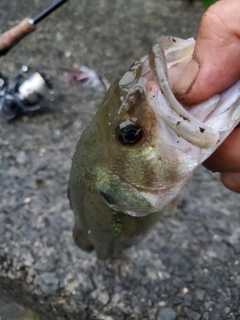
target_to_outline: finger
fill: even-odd
[[[237,81],[240,75],[240,64],[238,63],[240,54],[240,0],[222,0],[210,7],[203,17],[201,21],[193,57],[189,64],[173,86],[173,91],[181,102],[186,103],[197,103],[206,99],[224,90],[229,87]]]
[[[228,137],[210,157],[204,162],[204,166],[208,169],[212,171],[219,172],[240,172],[240,127],[237,127]]]
[[[224,172],[222,173],[221,174],[221,180],[225,187],[226,187],[232,191],[237,192],[235,193],[240,193],[240,173],[238,172]]]

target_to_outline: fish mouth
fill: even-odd
[[[202,121],[199,120],[189,113],[179,102],[174,95],[169,84],[167,72],[166,59],[164,52],[166,48],[166,37],[161,37],[155,40],[148,57],[150,67],[153,74],[157,81],[148,81],[145,86],[145,93],[149,104],[161,118],[175,133],[194,145],[200,148],[205,148],[207,149],[216,146],[219,140],[219,134],[217,130],[215,130]],[[161,108],[158,108],[160,104]]]
[[[151,71],[158,89],[157,95],[150,93],[147,83],[145,91],[148,102],[164,122],[178,135],[196,147],[214,151],[236,126],[239,123],[240,113],[239,103],[240,99],[240,80],[229,88],[220,94],[216,95],[205,101],[199,104],[188,107],[181,105],[174,95],[171,89],[170,84],[172,85],[184,70],[188,63],[191,59],[195,45],[195,41],[193,38],[185,40],[177,38],[161,36],[155,40],[148,56],[148,67]],[[164,100],[163,105],[162,103],[160,108],[156,106]]]

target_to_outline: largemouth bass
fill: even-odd
[[[94,117],[83,133],[78,143],[73,159],[69,183],[69,197],[75,217],[74,238],[79,247],[88,251],[95,249],[98,257],[102,259],[119,255],[121,251],[142,239],[148,231],[161,217],[163,208],[173,200],[198,166],[207,159],[236,126],[240,118],[240,81],[224,92],[211,98],[200,104],[193,106],[184,106],[179,103],[171,91],[171,87],[191,59],[195,44],[195,39],[184,40],[172,37],[160,37],[153,44],[148,55],[136,61],[109,89]]]

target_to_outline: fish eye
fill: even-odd
[[[115,136],[117,137],[118,141],[124,145],[130,146],[134,145],[138,142],[140,141],[143,136],[143,131],[140,126],[139,126],[136,124],[129,124],[124,127],[123,128],[120,124],[116,129]]]

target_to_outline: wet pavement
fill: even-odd
[[[55,89],[55,100],[50,102],[47,111],[36,115],[27,115],[9,123],[0,117],[0,147],[1,151],[0,180],[0,317],[13,320],[15,315],[6,315],[13,307],[5,308],[9,303],[23,311],[22,320],[29,316],[25,308],[30,309],[42,319],[135,320],[189,320],[215,320],[240,319],[240,211],[239,196],[228,191],[220,184],[218,175],[199,168],[180,195],[176,214],[163,216],[162,220],[142,242],[126,251],[125,259],[104,262],[97,260],[94,254],[87,254],[76,247],[72,239],[73,216],[67,197],[67,185],[72,156],[78,139],[87,122],[89,122],[104,94],[101,86],[94,89],[82,89],[79,84],[70,85],[64,72],[44,69],[51,76]],[[190,7],[182,1],[138,0],[127,1],[121,0],[85,0],[81,1],[71,0],[39,26],[37,31],[23,41],[5,57],[1,59],[1,72],[13,77],[23,64],[44,65],[50,67],[72,67],[75,63],[84,64],[102,74],[112,81],[131,65],[134,60],[147,53],[151,40],[161,34],[185,37],[195,36],[200,18],[203,12],[199,2]],[[6,31],[28,15],[33,16],[50,2],[46,0],[26,1],[0,0],[0,32]]]

